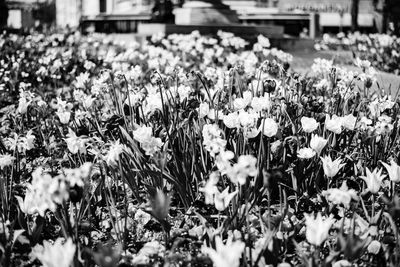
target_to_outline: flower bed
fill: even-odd
[[[0,41],[0,117],[0,213],[0,256],[2,266],[231,266],[382,266],[397,266],[399,210],[398,184],[400,180],[398,124],[398,102],[381,91],[374,91],[375,72],[369,61],[358,60],[359,72],[352,72],[321,59],[316,60],[306,77],[290,71],[291,55],[270,47],[268,39],[259,35],[257,43],[251,47],[243,40],[223,31],[214,37],[202,36],[194,32],[189,35],[154,36],[143,46],[136,43],[119,44],[103,36],[58,35],[1,36]]]
[[[373,65],[373,66],[379,70],[400,75],[400,40],[398,37],[385,34],[371,34],[367,35],[356,32],[356,33],[346,35],[342,33],[337,34],[336,36],[332,36],[325,34],[322,39],[316,43],[315,48],[318,50],[333,50],[335,51],[340,50],[351,51],[355,57],[370,61]]]

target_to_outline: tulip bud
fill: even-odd
[[[277,85],[275,81],[276,80],[267,79],[263,81],[263,89],[264,93],[267,92],[267,93],[271,93],[275,91]]]

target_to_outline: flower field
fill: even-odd
[[[340,33],[335,36],[325,34],[322,39],[316,43],[315,48],[318,50],[337,50],[350,51],[357,57],[369,61],[379,70],[390,73],[400,75],[400,39],[396,36],[385,34],[361,34],[358,32],[345,35],[344,33]]]
[[[77,34],[0,35],[0,266],[78,267],[83,266],[214,266],[219,267],[260,266],[399,266],[400,183],[399,103],[396,95],[388,96],[384,87],[376,86],[376,62],[357,58],[358,72],[348,70],[325,59],[317,59],[304,75],[291,70],[292,55],[271,47],[268,39],[260,35],[253,45],[229,33],[219,32],[217,36],[201,36],[197,31],[189,35],[155,35],[145,43],[119,43],[103,35],[82,36]]]

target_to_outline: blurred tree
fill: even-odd
[[[359,4],[359,0],[352,0],[351,5],[351,27],[352,31],[356,31],[358,28],[358,22]]]
[[[0,28],[6,27],[7,26],[8,14],[8,8],[5,0],[0,0]]]

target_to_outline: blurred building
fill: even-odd
[[[315,23],[318,30],[341,30],[351,26],[350,0],[256,0],[252,1],[234,0],[225,0],[223,1],[237,11],[240,21],[246,24],[273,24],[284,25],[287,29],[287,34],[297,34],[305,29],[311,30],[310,23]],[[150,21],[152,9],[156,0],[82,0],[82,15],[83,21],[89,24],[97,25],[96,28],[101,31],[112,31],[129,32],[135,30],[138,22]],[[362,28],[368,29],[374,27],[374,0],[360,0],[359,8],[358,25]],[[318,14],[316,21],[308,14]],[[78,1],[76,0],[66,0],[69,1]],[[59,3],[64,0],[58,0]]]
[[[7,27],[17,29],[26,28],[30,28],[34,26],[33,10],[37,7],[38,1],[30,0],[32,1],[26,0],[10,0],[6,2],[9,12],[7,22]]]

